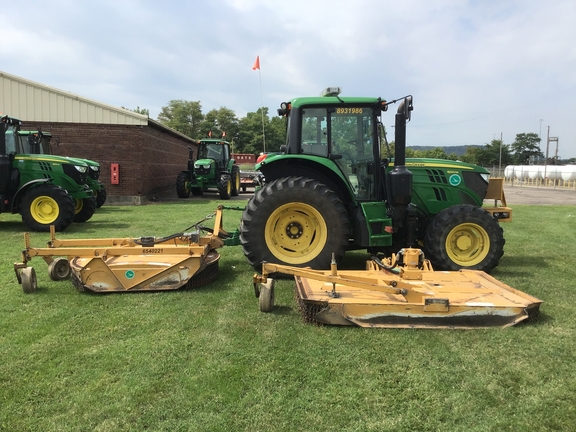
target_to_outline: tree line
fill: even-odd
[[[238,118],[233,110],[223,107],[203,113],[200,101],[171,100],[167,105],[162,108],[157,120],[161,123],[193,139],[211,138],[222,138],[231,143],[233,153],[258,154],[264,151],[264,144],[267,151],[278,151],[281,145],[285,143],[286,135],[285,120],[277,116],[271,118],[268,114],[268,108],[261,108],[254,112],[249,112],[243,118]],[[149,116],[149,110],[138,108],[132,111]]]
[[[266,107],[247,113],[245,117],[238,118],[233,110],[223,107],[203,113],[200,101],[172,100],[162,108],[157,120],[161,123],[193,139],[211,138],[223,138],[231,143],[234,153],[258,154],[263,151],[278,151],[286,139],[286,129],[285,120],[278,116],[270,117]],[[483,146],[469,146],[463,155],[447,154],[440,146],[424,150],[406,149],[406,157],[417,158],[433,158],[457,160],[483,166],[497,166],[539,164],[544,164],[545,156],[540,149],[541,138],[536,133],[519,133],[512,144],[504,144],[502,140],[495,139]],[[149,110],[138,107],[132,111],[149,116]],[[547,164],[559,163],[554,157],[549,157]],[[392,157],[395,143],[391,142],[389,147]],[[576,159],[573,158],[563,163],[576,163]]]

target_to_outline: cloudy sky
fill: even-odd
[[[541,148],[545,153],[547,134],[559,138],[559,157],[576,157],[576,0],[288,0],[167,0],[163,2],[147,0],[22,0],[0,10],[0,70],[37,82],[115,106],[148,108],[153,119],[171,99],[201,101],[204,112],[224,106],[233,110],[240,117],[265,105],[274,114],[280,103],[298,96],[316,96],[326,86],[340,86],[346,96],[378,96],[389,100],[411,94],[414,98],[413,118],[408,127],[408,145],[483,145],[502,136],[505,144],[513,143],[517,133],[538,133],[542,138]],[[394,123],[392,110],[385,114],[384,124],[390,127]],[[256,56],[260,56],[261,71],[252,69]],[[554,154],[556,143],[550,145],[550,155]]]

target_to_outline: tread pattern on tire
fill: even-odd
[[[471,270],[480,270],[488,273],[497,266],[501,257],[503,256],[505,240],[503,234],[503,229],[494,217],[487,211],[479,207],[467,204],[462,205],[456,205],[442,210],[432,221],[426,231],[424,242],[424,249],[427,257],[432,263],[435,270],[442,270],[455,271],[463,268],[452,261],[448,255],[445,246],[446,239],[450,231],[457,226],[463,223],[473,223],[482,227],[486,232],[490,240],[489,251],[488,255],[481,262],[476,265],[465,268]]]
[[[263,188],[259,189],[248,202],[242,216],[240,227],[240,235],[243,251],[249,262],[257,270],[261,270],[261,263],[265,261],[282,264],[271,252],[266,246],[264,228],[268,219],[274,210],[280,206],[292,202],[304,203],[314,207],[322,216],[328,225],[327,242],[321,253],[302,264],[296,266],[301,267],[309,266],[315,269],[326,269],[330,267],[331,257],[334,252],[337,262],[343,257],[348,242],[350,231],[350,226],[346,208],[335,192],[322,183],[306,177],[283,177],[266,184]]]
[[[240,185],[240,169],[238,165],[233,165],[231,172],[231,176],[232,186],[231,196],[239,196],[241,186]]]
[[[189,180],[189,176],[188,173],[182,172],[178,174],[176,182],[176,188],[177,196],[180,198],[188,198],[190,195],[190,190],[186,185]]]
[[[30,188],[21,200],[20,211],[23,222],[33,230],[39,232],[48,232],[50,229],[50,224],[43,224],[34,219],[31,213],[30,207],[33,201],[38,197],[43,196],[47,196],[55,200],[59,208],[59,214],[57,219],[51,224],[55,226],[56,231],[63,231],[72,223],[75,215],[75,204],[74,199],[70,196],[66,190],[59,186],[51,184],[43,184]]]

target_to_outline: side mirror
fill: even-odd
[[[411,113],[413,109],[413,100],[412,96],[406,96],[398,108],[398,114],[402,114],[406,120],[406,121],[410,121],[411,117]]]

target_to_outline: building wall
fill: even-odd
[[[180,171],[186,169],[188,157],[188,147],[190,141],[154,126],[144,126],[97,124],[24,122],[22,129],[33,130],[41,129],[52,134],[53,153],[62,156],[79,157],[97,161],[101,166],[100,179],[107,189],[107,204],[141,204],[146,201],[157,198],[164,193],[174,192],[176,177]],[[110,167],[113,162],[119,164],[119,184],[110,184]]]

